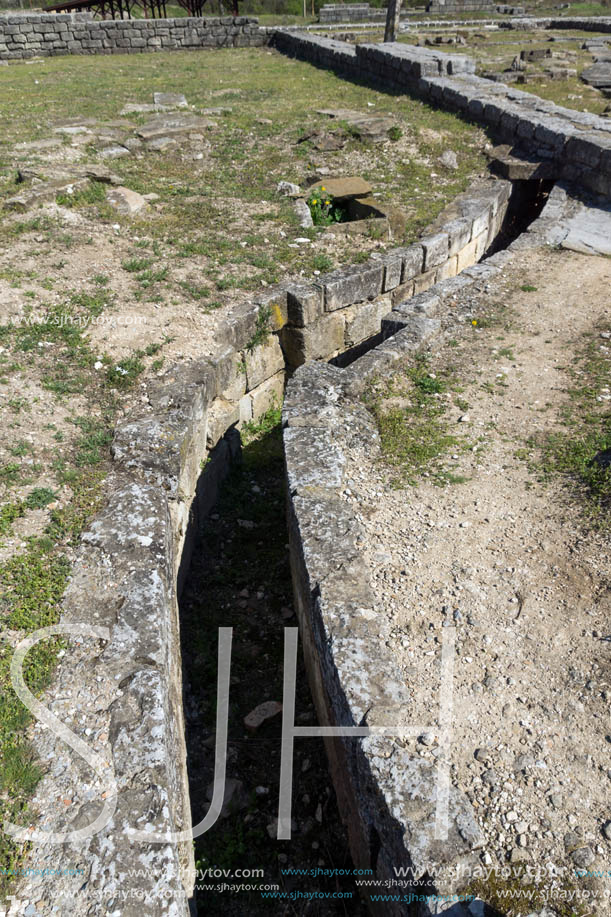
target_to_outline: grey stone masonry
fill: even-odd
[[[458,13],[485,10],[492,10],[494,6],[493,0],[430,0],[426,7],[426,13]]]
[[[319,22],[322,24],[345,22],[358,22],[376,20],[383,20],[386,16],[386,9],[379,9],[370,7],[368,3],[349,3],[347,4],[326,4],[322,6],[319,12]]]
[[[89,12],[63,14],[35,14],[13,15],[0,18],[0,60],[10,61],[35,57],[72,54],[94,54],[139,53],[169,50],[207,49],[226,47],[248,47],[266,44],[266,34],[259,29],[257,20],[246,17],[107,20],[94,20]]]
[[[562,107],[526,92],[476,76],[474,61],[462,55],[446,54],[427,48],[420,48],[397,43],[351,45],[347,43],[310,34],[278,32],[271,35],[271,44],[283,52],[388,90],[407,92],[435,106],[456,112],[486,127],[501,142],[514,145],[527,154],[548,162],[554,178],[570,181],[606,197],[611,197],[611,122],[599,116]]]

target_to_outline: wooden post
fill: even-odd
[[[384,42],[394,42],[398,31],[401,6],[401,0],[389,0],[388,4],[384,40]]]

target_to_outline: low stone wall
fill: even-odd
[[[17,60],[35,57],[71,54],[95,54],[138,53],[168,50],[189,50],[201,48],[246,47],[261,45],[266,42],[265,34],[260,31],[257,20],[244,17],[107,20],[94,20],[89,12],[63,14],[35,14],[13,15],[0,18],[0,60]]]
[[[395,43],[353,45],[304,33],[275,32],[270,41],[278,50],[323,67],[333,69],[351,78],[365,80],[383,89],[410,93],[435,106],[456,112],[487,127],[498,140],[515,146],[529,155],[546,161],[554,178],[567,180],[607,197],[611,197],[611,124],[606,118],[561,107],[530,94],[474,75],[475,62],[467,57]]]
[[[379,20],[385,20],[386,16],[386,9],[376,8],[369,7],[369,3],[348,3],[346,4],[326,4],[322,6],[319,12],[319,23],[324,24],[343,22],[357,22]]]
[[[493,0],[429,0],[426,6],[426,12],[439,14],[450,13],[457,13],[477,11],[489,11],[495,8]]]
[[[388,338],[345,369],[313,362],[297,370],[287,388],[283,417],[288,490],[289,537],[295,601],[308,673],[320,723],[327,726],[409,726],[410,695],[389,648],[383,618],[375,612],[375,598],[362,554],[366,543],[355,504],[346,499],[346,453],[362,447],[369,455],[379,450],[378,430],[359,399],[370,380],[388,378],[400,361],[433,343],[444,331],[451,336],[460,308],[461,295],[469,303],[469,286],[484,283],[510,261],[512,250],[558,241],[558,222],[568,204],[565,190],[556,187],[538,220],[509,247],[452,279],[443,280],[426,293],[399,303],[382,323]],[[346,824],[355,868],[371,869],[379,882],[396,879],[395,867],[409,865],[412,884],[400,891],[420,896],[414,902],[400,901],[371,902],[372,912],[393,917],[426,917],[449,908],[449,913],[467,913],[451,903],[461,893],[470,864],[479,862],[480,832],[469,801],[457,788],[449,787],[447,839],[440,841],[435,838],[435,804],[438,784],[435,767],[410,754],[391,736],[369,735],[363,738],[327,738],[327,748],[340,809]],[[442,730],[441,724],[431,723],[427,728]],[[425,901],[426,895],[446,897]]]

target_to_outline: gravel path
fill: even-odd
[[[516,454],[531,434],[554,427],[567,400],[565,370],[586,334],[594,332],[601,354],[610,353],[600,331],[611,319],[609,299],[610,260],[567,253],[535,251],[523,255],[468,306],[475,317],[492,303],[504,307],[505,326],[475,328],[466,320],[452,345],[446,344],[431,357],[431,374],[451,364],[464,387],[460,397],[470,404],[466,412],[455,405],[456,395],[447,393],[451,432],[467,442],[447,459],[453,473],[467,477],[467,482],[440,487],[423,477],[412,487],[398,490],[389,485],[388,467],[366,450],[353,454],[348,499],[356,504],[367,534],[367,559],[381,614],[389,616],[393,627],[390,644],[413,692],[412,723],[431,723],[430,731],[409,744],[424,757],[451,756],[453,781],[468,794],[485,833],[484,865],[527,864],[559,868],[579,891],[592,886],[598,902],[583,913],[604,913],[611,882],[611,825],[609,751],[609,574],[611,570],[608,539],[585,529],[579,503],[557,484],[543,487]],[[453,741],[447,750],[437,743],[439,666],[442,627],[456,627]],[[575,877],[575,869],[604,869],[607,878]],[[551,894],[561,895],[562,879]],[[604,386],[597,398],[609,400]]]

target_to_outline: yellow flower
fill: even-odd
[[[325,205],[329,205],[330,203],[329,199],[328,201],[327,199],[325,202]]]
[[[327,189],[323,186],[321,188],[322,193],[323,192]]]
[[[317,199],[313,199],[312,202],[313,205],[316,205],[318,203]]]
[[[478,323],[476,319],[473,319],[471,323],[473,327],[477,326]]]

